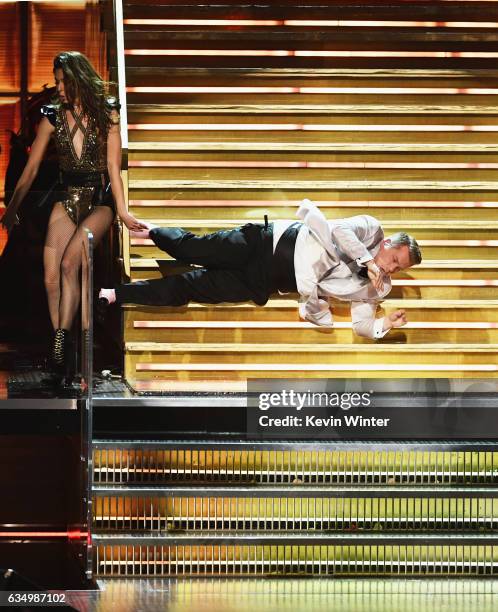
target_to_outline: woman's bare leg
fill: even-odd
[[[76,226],[69,217],[61,202],[57,202],[54,206],[50,216],[45,242],[44,251],[44,280],[47,294],[49,313],[54,330],[61,327],[59,319],[61,271],[61,262],[65,251],[76,230]]]
[[[81,289],[79,278],[79,271],[82,264],[83,251],[86,239],[85,232],[86,227],[93,235],[93,244],[96,246],[108,230],[113,220],[113,212],[108,206],[98,206],[82,223],[72,237],[64,253],[61,264],[62,274],[62,288],[59,313],[59,327],[70,330],[80,301]]]

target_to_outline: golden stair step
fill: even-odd
[[[467,49],[485,51],[496,51],[496,32],[494,27],[488,28],[482,27],[482,22],[465,21],[465,28],[460,27],[438,26],[431,20],[427,26],[417,20],[416,25],[411,27],[366,27],[361,22],[357,24],[362,30],[350,23],[348,27],[339,24],[296,26],[283,26],[272,25],[268,27],[246,24],[239,24],[236,28],[222,27],[204,22],[195,22],[188,27],[173,24],[161,26],[150,23],[134,24],[125,24],[125,49],[160,49],[179,48],[189,48],[193,45],[202,48],[239,48],[272,49],[282,49],[329,50],[340,49],[387,50],[405,48],[408,44],[410,49],[451,51]],[[225,25],[231,26],[228,20]],[[361,38],[357,35],[361,31]]]
[[[498,81],[496,70],[488,69],[475,70],[471,71],[455,69],[407,69],[399,68],[387,69],[374,67],[370,68],[354,69],[329,68],[319,67],[312,70],[292,69],[242,68],[227,68],[222,65],[215,68],[204,68],[180,67],[173,69],[169,67],[165,69],[145,65],[141,67],[128,68],[129,74],[147,73],[153,75],[163,75],[166,69],[172,78],[177,75],[191,77],[196,75],[205,76],[213,76],[220,75],[233,77],[237,75],[244,77],[286,78],[313,79],[323,77],[329,82],[343,82],[348,83],[354,81],[360,84],[366,80],[380,80],[390,82],[399,78],[402,82],[409,81],[436,83],[441,84],[446,78],[450,82],[461,80],[470,83],[482,80],[488,83]]]
[[[498,300],[450,300],[446,299],[430,300],[420,300],[416,299],[408,300],[385,299],[382,304],[385,309],[397,309],[401,307],[413,310],[412,315],[421,312],[423,318],[428,311],[432,317],[433,311],[464,312],[466,317],[474,313],[480,317],[485,314],[489,315],[493,320],[498,321]],[[274,309],[278,310],[294,308],[296,303],[294,299],[280,298],[269,299],[265,306],[261,307],[251,303],[209,305],[193,302],[183,308],[185,312],[191,311],[193,316],[197,317],[200,311],[225,309],[232,310],[246,310],[266,312]],[[123,309],[132,313],[150,312],[152,314],[156,313],[161,316],[168,312],[172,313],[178,312],[178,308],[170,307],[159,308],[155,307],[124,305]],[[334,311],[348,317],[349,304],[332,300]]]
[[[406,271],[395,274],[393,278],[398,286],[403,284],[410,285],[413,281],[428,282],[432,280],[435,284],[453,284],[458,285],[458,281],[469,281],[469,285],[479,286],[486,284],[494,286],[493,280],[498,288],[497,272],[498,268],[498,260],[448,260],[444,261],[434,260],[424,260],[422,263]],[[189,268],[165,254],[161,259],[145,258],[131,258],[130,263],[133,278],[160,278],[166,274],[180,273]],[[408,282],[403,283],[404,279]]]
[[[276,352],[302,355],[304,359],[303,364],[309,363],[310,355],[317,353],[343,354],[347,353],[362,354],[366,355],[371,354],[385,353],[384,359],[390,354],[403,355],[414,353],[454,354],[457,356],[465,354],[481,354],[486,355],[498,353],[498,344],[417,344],[413,345],[405,344],[372,343],[362,345],[340,344],[318,345],[314,344],[260,344],[240,344],[212,343],[196,344],[149,342],[126,342],[125,350],[130,353],[136,353],[169,354],[180,353],[188,356],[192,361],[185,364],[194,364],[194,354],[199,353],[199,359],[203,359],[201,353],[214,353],[222,356],[228,353],[249,353],[268,354],[270,361],[275,358]]]
[[[131,184],[144,180],[153,183],[158,180],[193,181],[215,180],[226,181],[286,181],[291,175],[297,180],[315,183],[327,180],[345,180],[349,177],[349,181],[364,180],[369,181],[384,180],[409,181],[438,181],[443,172],[447,177],[463,180],[488,181],[498,180],[498,168],[481,168],[471,167],[467,168],[409,167],[405,168],[387,167],[367,167],[361,163],[359,167],[314,167],[311,161],[300,167],[278,167],[278,164],[261,163],[252,167],[243,167],[244,163],[229,162],[220,166],[207,162],[201,164],[186,162],[172,163],[170,167],[156,165],[136,167],[132,162],[129,168],[129,180]]]
[[[468,202],[471,197],[476,203],[483,202],[495,202],[495,194],[492,190],[458,191],[460,190],[424,189],[417,192],[396,187],[383,190],[372,190],[369,185],[359,188],[355,185],[352,190],[313,189],[312,182],[308,182],[293,189],[272,189],[271,185],[243,188],[245,189],[218,189],[216,183],[208,186],[204,184],[197,188],[193,183],[180,189],[174,184],[170,188],[154,189],[143,188],[130,190],[130,201],[148,202],[160,200],[178,202],[186,199],[191,202],[200,201],[212,202],[216,200],[229,201],[267,201],[298,202],[304,198],[312,197],[315,202],[326,201],[354,201],[361,202],[382,201],[391,202],[396,201],[400,203],[411,202],[415,199],[423,203],[446,202],[450,199],[457,202]],[[415,209],[411,209],[412,218],[420,216]],[[293,214],[297,208],[293,205]],[[351,216],[350,212],[344,216]],[[177,205],[173,203],[172,208]]]
[[[282,9],[285,9],[285,16],[290,19],[323,19],[336,21],[369,20],[395,21],[400,19],[431,22],[438,21],[443,17],[445,21],[469,20],[469,25],[474,21],[494,21],[497,17],[495,8],[492,3],[478,2],[479,10],[476,9],[476,2],[448,2],[447,6],[430,2],[407,3],[394,1],[387,4],[367,4],[356,2],[339,2],[311,0],[305,2],[285,3],[287,2],[275,3],[270,2],[250,5],[242,1],[226,2],[222,5],[201,5],[190,2],[171,2],[167,4],[152,3],[145,0],[123,2],[125,18],[159,18],[163,19],[194,18],[224,19],[228,15],[241,13],[252,19],[282,19]]]
[[[460,152],[438,153],[436,160],[434,155],[421,152],[409,153],[403,152],[401,159],[399,153],[391,152],[335,152],[331,153],[311,152],[304,153],[289,151],[261,153],[257,151],[238,151],[192,150],[179,152],[169,151],[138,151],[129,153],[129,168],[180,168],[184,167],[209,168],[281,168],[290,170],[323,168],[331,170],[346,169],[383,170],[417,170],[424,169],[428,171],[443,170],[473,171],[472,178],[482,178],[481,171],[496,170],[497,164],[490,153],[472,153],[472,161],[469,161],[468,152]],[[460,174],[456,177],[460,179],[466,178]]]
[[[123,309],[128,321],[144,320],[149,321],[159,321],[164,325],[169,321],[177,320],[189,325],[202,325],[208,321],[217,321],[220,326],[226,323],[230,326],[237,323],[241,325],[250,320],[254,326],[259,321],[265,326],[271,327],[272,321],[279,321],[279,325],[303,326],[312,329],[318,328],[307,322],[299,322],[297,310],[297,293],[293,299],[284,299],[274,295],[265,306],[258,306],[250,302],[239,303],[203,304],[192,302],[182,307],[159,307],[135,305],[124,305]],[[449,325],[455,322],[473,322],[477,325],[498,322],[498,300],[449,300],[391,299],[384,300],[381,304],[383,311],[388,312],[402,308],[406,309],[410,324],[425,325]],[[350,308],[348,303],[331,300],[336,325],[350,325]]]
[[[164,133],[164,141],[150,141],[150,133],[146,133],[143,141],[133,140],[129,141],[129,152],[139,151],[156,152],[184,151],[245,152],[257,151],[262,152],[318,152],[322,153],[337,152],[346,152],[403,153],[411,152],[432,153],[462,152],[467,153],[496,153],[498,149],[491,136],[489,143],[457,143],[453,141],[443,142],[412,142],[406,141],[406,134],[401,142],[386,143],[383,134],[378,142],[366,142],[364,138],[356,142],[316,142],[316,137],[308,142],[286,142],[282,140],[281,132],[276,135],[280,138],[280,142],[267,142],[268,138],[266,133],[262,135],[259,142],[244,140],[231,142],[221,139],[209,142],[205,140],[199,141],[197,133],[193,134],[191,142],[187,141],[185,134],[181,134],[182,140],[171,141],[171,133]],[[475,185],[476,190],[484,188]],[[253,132],[250,139],[254,139],[255,133]]]
[[[128,111],[128,129],[149,129],[154,131],[165,125],[167,130],[176,125],[184,129],[191,124],[198,125],[200,129],[209,130],[221,126],[238,125],[242,130],[253,126],[267,130],[277,125],[281,129],[322,130],[347,130],[348,125],[352,131],[356,126],[364,131],[377,129],[394,131],[402,126],[414,131],[421,130],[425,126],[430,126],[429,130],[459,132],[464,130],[475,131],[492,131],[497,129],[498,117],[490,113],[466,114],[465,107],[459,112],[448,112],[432,113],[421,110],[396,114],[383,106],[383,111],[370,107],[361,112],[354,112],[353,108],[347,107],[341,111],[338,107],[331,114],[319,110],[303,109],[293,112],[285,107],[264,112],[264,107],[252,110],[249,106],[243,113],[235,107],[201,107],[189,114],[188,108],[174,107],[168,111],[168,105],[160,106],[155,110],[145,110],[151,107],[144,105]]]
[[[450,181],[442,180],[430,182],[426,181],[300,181],[268,181],[259,180],[249,181],[216,181],[202,180],[198,181],[180,180],[130,180],[129,185],[130,189],[174,189],[178,190],[191,188],[224,190],[225,189],[238,189],[299,190],[315,191],[320,190],[394,190],[413,191],[424,190],[465,191],[498,191],[498,181]]]
[[[424,240],[418,240],[423,252],[424,257],[431,258],[441,258],[447,256],[450,250],[452,257],[463,259],[474,259],[479,257],[498,258],[498,250],[495,248],[494,241],[474,241],[452,240],[438,240],[434,241]],[[144,257],[161,259],[163,252],[156,247],[148,244],[138,243],[134,238],[131,243],[132,246],[131,251],[133,257]],[[416,299],[415,295],[412,299]],[[458,299],[453,296],[453,299]]]
[[[428,259],[441,259],[450,255],[456,260],[461,259],[474,260],[480,258],[486,258],[491,259],[498,258],[498,242],[495,238],[496,234],[496,221],[487,220],[459,221],[456,225],[454,220],[437,221],[433,220],[422,221],[418,220],[408,220],[404,223],[390,220],[382,223],[387,232],[405,231],[412,232],[416,237],[423,250],[424,257]],[[225,219],[221,220],[193,219],[176,219],[170,222],[165,222],[161,219],[149,219],[152,224],[167,227],[183,227],[195,233],[205,234],[220,229],[237,227],[247,222],[261,223],[263,219],[264,209],[258,215],[248,219],[240,220]],[[134,238],[130,240],[132,258],[159,259],[169,259],[154,244],[151,240]],[[467,283],[462,284],[472,285],[470,278]],[[447,296],[457,298],[460,296]]]
[[[246,373],[246,377],[220,376],[216,378],[205,376],[194,376],[195,373],[185,373],[180,377],[172,377],[163,373],[160,378],[151,380],[138,378],[134,371],[126,372],[126,380],[137,394],[161,394],[190,393],[247,393],[247,378],[257,378],[254,372]],[[362,370],[359,374],[357,369],[351,369],[349,373],[347,371],[311,376],[307,373],[304,378],[354,378],[375,379],[381,378],[404,379],[424,378],[439,379],[454,379],[496,378],[496,373],[482,372],[477,373],[471,370],[436,370],[428,368],[421,369],[415,364],[413,368],[404,370],[399,369],[394,373],[386,366],[378,370]],[[277,372],[273,375],[274,379],[287,378],[297,375]],[[258,374],[260,378],[268,378],[268,373],[262,371]]]
[[[125,367],[127,378],[135,388],[154,390],[180,390],[182,384],[188,386],[195,380],[198,389],[209,389],[212,382],[219,382],[223,390],[226,381],[230,390],[242,390],[248,378],[277,378],[288,376],[304,376],[312,378],[333,377],[415,377],[419,376],[440,377],[448,376],[469,377],[494,377],[498,369],[496,363],[497,345],[483,344],[398,345],[374,344],[357,346],[348,344],[340,345],[263,345],[191,344],[181,344],[146,342],[127,342],[125,346]],[[278,354],[279,363],[272,363]],[[238,379],[240,386],[234,384]]]
[[[297,323],[278,324],[272,325],[261,322],[238,324],[232,321],[209,322],[205,324],[183,325],[176,321],[171,325],[155,325],[147,321],[138,320],[132,327],[127,327],[125,334],[128,342],[140,342],[149,341],[153,337],[155,341],[191,344],[211,343],[222,342],[228,346],[239,343],[248,343],[266,342],[275,344],[288,342],[290,337],[296,345],[313,342],[317,345],[330,344],[331,340],[344,344],[348,343],[354,346],[360,346],[369,342],[367,339],[359,339],[353,332],[350,326],[336,325],[332,334],[324,333]],[[485,323],[475,327],[467,327],[462,323],[433,325],[426,325],[417,326],[409,324],[400,331],[390,333],[386,341],[413,344],[444,343],[498,342],[498,333],[496,325],[487,327]],[[260,338],[264,333],[264,339]]]
[[[133,381],[137,377],[143,381],[190,380],[226,380],[267,377],[271,378],[291,375],[315,377],[348,375],[354,377],[389,371],[388,377],[413,372],[427,372],[431,376],[439,373],[484,376],[496,375],[498,368],[496,364],[497,346],[488,344],[394,345],[381,344],[377,345],[279,345],[209,344],[181,344],[146,342],[139,343],[127,342],[125,346],[125,367],[128,379]],[[277,355],[278,363],[274,363]]]
[[[350,105],[354,104],[373,105],[388,96],[392,104],[398,101],[400,105],[423,105],[436,106],[448,104],[450,98],[453,105],[481,105],[488,107],[496,101],[496,93],[479,93],[473,90],[461,91],[455,88],[458,93],[449,93],[444,88],[432,91],[428,88],[421,91],[405,88],[402,94],[397,88],[385,89],[379,92],[377,88],[330,90],[315,88],[256,87],[248,88],[228,86],[215,88],[206,86],[189,89],[187,85],[160,87],[156,86],[127,87],[127,100],[132,104],[163,104],[167,103],[186,104],[194,95],[198,104],[233,104],[237,105],[263,103],[271,105],[300,104],[304,105],[319,104],[317,105],[336,104]]]
[[[210,219],[241,220],[248,222],[269,213],[272,218],[292,219],[301,201],[295,200],[273,199],[260,200],[248,194],[249,198],[245,200],[238,197],[231,199],[229,193],[221,192],[216,199],[187,199],[188,194],[179,194],[179,199],[167,199],[167,194],[159,194],[159,199],[133,199],[129,201],[129,208],[137,217],[151,222],[160,215],[167,216],[168,220],[175,223],[183,219],[205,219],[208,215]],[[485,225],[490,221],[496,221],[498,217],[498,202],[490,201],[434,201],[433,199],[412,201],[406,200],[363,201],[340,199],[333,201],[317,201],[316,203],[329,218],[340,218],[363,214],[370,214],[376,217],[382,222],[403,220],[404,225],[407,221],[420,219],[422,211],[426,221],[444,219],[448,221],[452,220],[456,228],[463,217],[469,221],[480,221]],[[347,192],[340,196],[349,197]]]
[[[434,220],[414,219],[406,222],[403,226],[411,230],[422,229],[444,229],[442,230],[454,229],[456,232],[461,230],[467,232],[471,230],[487,231],[488,229],[496,231],[498,228],[498,220],[472,220],[460,219],[458,223],[458,227],[455,227],[455,221],[442,219]],[[175,220],[175,224],[170,223],[165,219],[158,218],[149,220],[151,224],[163,227],[191,227],[210,230],[213,228],[221,229],[225,228],[238,227],[246,221],[242,219],[238,220],[227,219],[225,220],[212,220],[208,218]],[[401,227],[399,220],[384,220],[382,226],[391,230]]]
[[[328,331],[299,319],[296,299],[270,299],[266,306],[259,307],[251,303],[209,305],[193,303],[181,308],[124,305],[126,337],[127,341],[148,341],[152,333],[155,340],[174,342],[262,342],[261,335],[264,331],[264,342],[287,342],[290,334],[294,343],[330,344],[332,338],[335,342],[360,344],[372,341],[355,336],[351,328],[349,304],[333,303],[334,328]],[[495,342],[498,337],[498,300],[389,300],[384,301],[378,315],[401,308],[406,309],[409,323],[401,329],[390,331],[385,341],[422,343],[445,342]]]
[[[382,116],[387,117],[399,115],[395,120],[399,122],[404,115],[412,116],[430,121],[443,121],[442,116],[458,116],[458,122],[462,118],[469,121],[495,122],[498,114],[498,107],[494,105],[487,106],[479,105],[456,105],[446,104],[434,106],[422,104],[418,105],[388,105],[379,103],[371,105],[338,105],[334,104],[324,105],[311,104],[307,105],[297,104],[288,105],[248,104],[235,105],[227,104],[138,104],[128,104],[128,117],[133,118],[149,118],[155,122],[168,119],[173,115],[184,115],[190,123],[195,115],[243,115],[237,121],[241,121],[253,114],[258,115],[283,115],[294,117],[302,115],[312,117],[314,121],[317,114],[321,116],[320,122],[329,120],[336,115],[344,115],[353,121],[383,121]],[[381,118],[375,119],[379,114]]]
[[[373,68],[369,69],[335,68],[279,68],[255,67],[228,68],[220,65],[213,67],[191,67],[149,66],[145,64],[140,66],[126,66],[126,83],[128,87],[161,85],[165,83],[172,85],[203,85],[208,84],[214,87],[232,86],[237,87],[241,82],[244,87],[298,87],[302,89],[311,87],[333,89],[356,89],[360,91],[376,87],[380,90],[394,88],[418,91],[426,89],[438,92],[449,88],[448,94],[455,93],[459,90],[482,88],[490,90],[498,84],[498,77],[494,69],[485,69],[468,71],[455,69],[440,70],[404,69],[389,69]]]
[[[498,269],[498,261],[494,260],[425,260],[415,267],[411,268],[409,274],[412,275],[422,270],[445,270],[444,274],[448,274],[454,271],[461,273],[467,270],[494,270]],[[161,263],[165,263],[160,260],[154,259],[131,259],[131,265],[137,269],[158,268]],[[165,260],[172,259],[165,253]]]

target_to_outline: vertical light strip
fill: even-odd
[[[122,152],[123,178],[124,193],[126,205],[126,209],[128,209],[129,192],[128,169],[128,135],[126,81],[125,66],[124,41],[124,25],[122,0],[114,0],[114,10],[116,41],[116,47],[118,74],[118,82],[119,100],[121,105],[120,114],[120,127]],[[129,251],[130,245],[129,233],[125,225],[122,224],[121,240],[122,242],[122,255],[124,263],[124,272],[129,277],[131,273],[130,266],[130,255]]]
[[[126,91],[125,62],[124,45],[123,12],[122,0],[114,0],[115,29],[116,33],[116,46],[117,56],[118,78],[118,86],[120,105],[121,103],[120,117],[122,147],[127,153],[128,147],[128,133],[127,114]]]

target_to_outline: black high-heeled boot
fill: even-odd
[[[57,370],[61,375],[62,381],[65,386],[70,386],[73,380],[75,374],[74,359],[74,349],[71,337],[70,331],[65,329],[60,328],[55,331],[52,358]]]
[[[62,382],[64,375],[64,333],[68,330],[60,329],[55,330],[50,352],[47,357],[45,366],[46,374],[42,380],[43,384],[50,387],[58,388]]]
[[[69,336],[69,331],[65,329],[60,328],[55,331],[52,352],[52,359],[54,364],[59,368],[63,368],[64,362],[65,350],[68,342]]]

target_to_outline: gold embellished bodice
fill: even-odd
[[[89,116],[85,125],[82,115],[70,110],[75,124],[71,128],[67,118],[67,110],[61,105],[47,105],[41,108],[42,115],[46,117],[55,128],[54,137],[58,154],[61,173],[59,184],[53,195],[54,202],[61,202],[72,221],[77,225],[83,221],[92,211],[97,206],[107,206],[116,211],[107,170],[107,134],[99,140],[95,120]],[[119,104],[115,98],[108,98],[106,104],[108,112],[119,111]],[[81,156],[77,154],[74,144],[74,138],[79,130],[82,135]]]
[[[85,127],[82,117],[73,113],[74,125],[71,130],[69,125],[65,108],[61,105],[55,108],[55,139],[61,170],[67,172],[82,172],[103,171],[107,170],[107,137],[99,140],[94,119],[89,117]],[[83,143],[80,157],[78,157],[74,145],[73,139],[78,129],[83,133]]]

